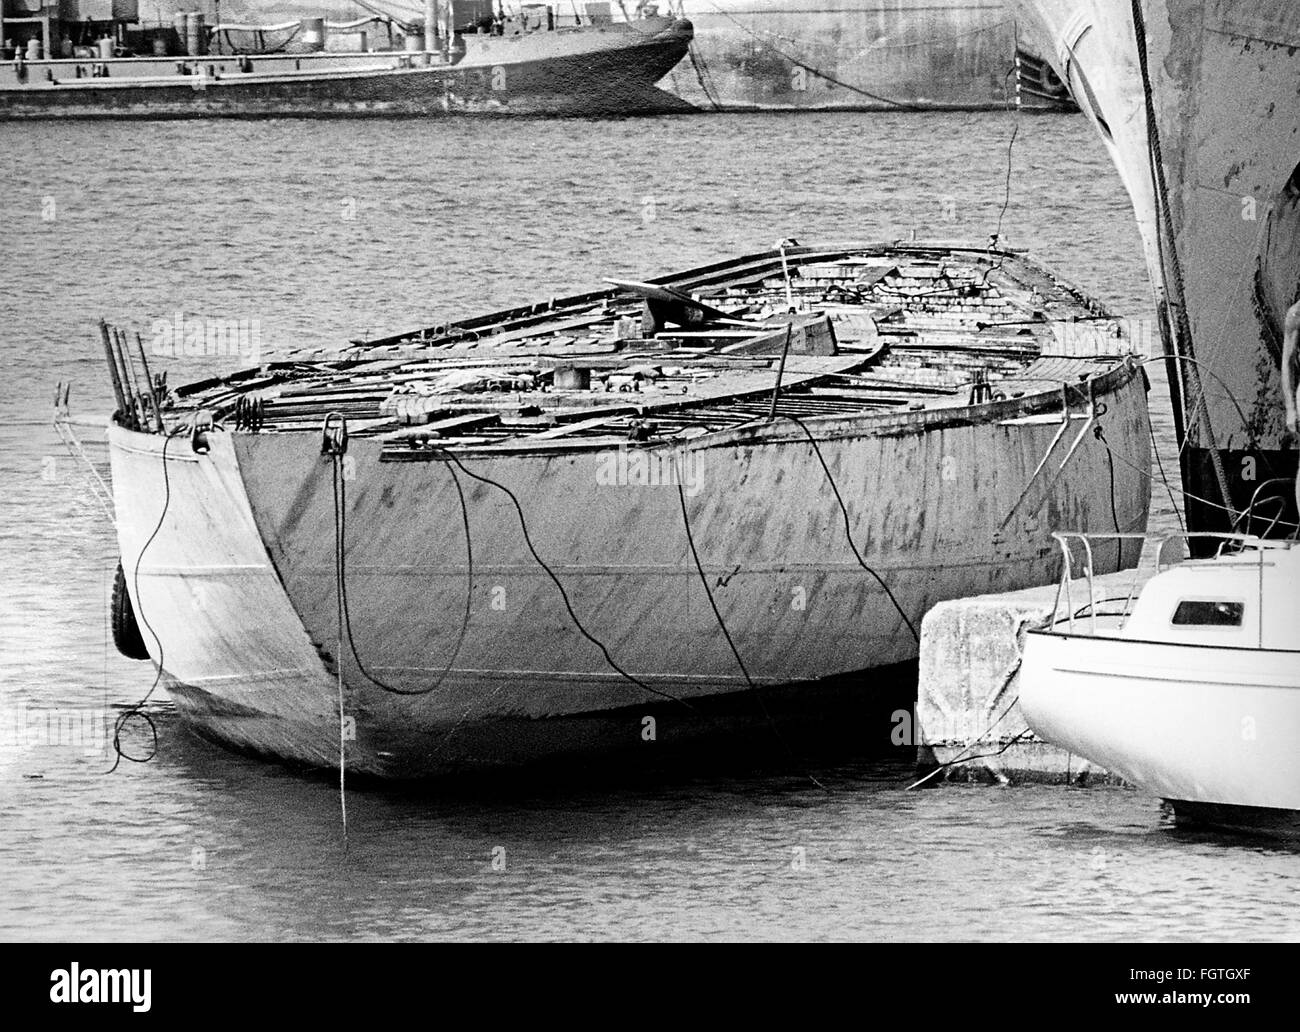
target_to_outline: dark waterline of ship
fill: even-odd
[[[232,369],[291,346],[323,346],[590,287],[604,275],[632,280],[770,245],[777,238],[984,238],[997,227],[1005,195],[1011,116],[841,114],[413,127],[410,123],[291,123],[25,126],[6,129],[0,221],[7,239],[0,340],[8,364],[0,401],[0,463],[6,487],[0,531],[0,875],[8,890],[0,915],[4,938],[609,938],[1298,938],[1293,850],[1171,828],[1157,800],[1127,789],[947,786],[911,794],[907,750],[891,747],[889,720],[861,728],[861,749],[816,767],[824,792],[778,757],[763,771],[680,769],[664,781],[639,775],[610,786],[594,771],[557,786],[411,794],[362,786],[350,797],[350,850],[342,851],[336,785],[222,751],[187,735],[160,700],[158,756],[104,776],[112,757],[96,718],[145,694],[149,669],[119,657],[106,641],[105,602],[116,557],[112,534],[48,423],[55,381],[72,381],[73,414],[106,415],[110,393],[92,331],[99,316],[154,336],[199,320],[234,328],[204,354],[166,360],[173,382]],[[1151,298],[1128,202],[1106,156],[1081,118],[1025,118],[1015,143],[1003,232],[1124,315],[1148,318]],[[1158,436],[1171,470],[1172,428],[1157,379]],[[1174,526],[1166,496],[1157,488],[1155,525]],[[83,434],[95,460],[103,460],[98,434]]]

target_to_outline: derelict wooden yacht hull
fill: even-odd
[[[691,552],[682,505],[714,600],[751,680],[813,708],[825,679],[912,659],[917,647],[897,607],[853,557],[829,480],[801,428],[780,417],[677,445],[535,449],[526,454],[459,451],[464,469],[510,488],[524,517],[501,489],[459,473],[465,511],[448,465],[436,452],[396,458],[375,439],[353,438],[342,468],[342,503],[336,508],[334,470],[317,434],[212,432],[209,453],[196,455],[186,439],[113,428],[109,432],[122,561],[143,638],[182,715],[200,732],[233,747],[316,766],[338,764],[337,511],[342,513],[352,643],[344,645],[345,712],[356,722],[348,768],[388,777],[418,777],[555,755],[637,749],[647,708],[700,725],[686,705],[709,698],[735,700],[753,717],[749,684],[720,629]],[[1106,447],[1090,432],[1081,436],[1066,476],[1039,483],[1032,515],[999,532],[1062,427],[1060,391],[945,409],[807,420],[848,511],[853,539],[917,628],[925,609],[942,600],[1051,582],[1060,558],[1048,531],[1056,525],[1142,531],[1149,507],[1149,434],[1143,376],[1127,363],[1092,381],[1110,447],[1133,463],[1108,464]],[[556,586],[524,542],[525,523],[533,548],[563,585],[577,618],[642,687],[620,675],[577,629]],[[1098,570],[1115,568],[1118,556],[1102,550]],[[660,481],[681,470],[683,490]]]

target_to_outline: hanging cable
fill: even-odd
[[[951,767],[959,764],[972,762],[976,760],[1000,756],[1013,746],[1033,732],[1027,728],[1005,743],[1002,747],[995,751],[966,756],[961,753],[956,757],[937,766],[923,777],[917,781],[907,786],[906,791],[911,791],[925,783],[938,774]],[[1001,719],[986,729],[985,734],[992,730]],[[966,748],[973,748],[976,742]]]
[[[1166,489],[1171,508],[1174,513],[1181,533],[1185,533],[1186,529],[1181,511],[1174,497],[1155,436],[1153,422],[1148,418],[1147,423],[1152,452],[1155,458],[1161,481]]]
[[[1021,107],[1016,104],[1012,133],[1007,146],[1007,165],[1004,201],[999,214],[993,240],[995,246],[1001,246],[1001,234],[1004,217],[1009,207],[1011,196],[1011,187],[1013,167],[1012,161],[1014,144],[1017,138],[1021,123]],[[1011,104],[1007,91],[1007,80],[1017,72],[1014,65],[1004,77],[1003,84],[1004,99],[1009,108]],[[1017,52],[1019,51],[1018,32],[1018,24],[1013,20],[1013,35]]]
[[[335,533],[335,580],[337,631],[336,674],[339,727],[339,797],[344,846],[346,850],[348,839],[347,809],[346,802],[346,730],[344,677],[342,660],[346,625],[344,605],[343,542],[341,534]],[[335,484],[338,482],[338,456],[334,455]],[[336,514],[338,497],[336,488]]]
[[[850,516],[837,484],[813,434],[801,419],[787,413],[778,413],[779,418],[785,418],[796,424],[803,432],[811,444],[834,495],[842,515],[846,540],[859,566],[873,577],[887,596],[918,645],[920,641],[919,635],[912,621],[880,574],[864,560],[852,536]]]
[[[686,504],[681,472],[678,467],[676,479],[679,504],[688,545],[696,570],[717,623],[733,655],[749,689],[757,701],[765,721],[792,761],[803,767],[803,761],[797,756],[780,731],[763,699],[759,685],[753,679],[735,643],[718,606],[697,550]],[[804,773],[813,784],[824,790],[829,791],[824,784],[805,768]]]
[[[574,609],[564,585],[554,571],[541,557],[532,541],[523,509],[517,497],[508,487],[493,479],[469,470],[454,453],[444,450],[440,453],[445,462],[453,464],[470,478],[498,489],[508,497],[516,512],[524,541],[533,559],[546,574],[556,588],[571,620],[579,634],[599,650],[608,666],[627,681],[648,692],[680,705],[694,712],[696,708],[688,701],[651,685],[627,671],[615,661],[607,646],[587,630]]]
[[[335,562],[342,621],[348,649],[361,675],[381,691],[400,696],[420,696],[429,694],[441,687],[458,657],[466,636],[472,607],[474,575],[472,540],[470,532],[468,509],[462,486],[453,469],[447,467],[456,489],[460,507],[465,544],[466,564],[466,590],[461,622],[456,641],[445,665],[431,685],[417,689],[405,689],[386,683],[370,673],[362,661],[355,643],[351,624],[346,569],[346,480],[342,466],[343,453],[332,454],[336,551]],[[343,652],[339,653],[339,665],[343,663]]]
[[[161,683],[164,667],[164,647],[160,638],[150,623],[144,609],[139,580],[140,568],[145,553],[160,533],[170,506],[171,490],[167,459],[168,446],[176,436],[188,432],[189,427],[181,426],[164,436],[161,452],[164,494],[163,505],[154,528],[138,553],[133,567],[132,580],[139,621],[153,638],[158,654],[155,677],[149,689],[139,701],[121,713],[115,721],[112,742],[115,753],[114,764],[105,774],[114,774],[122,759],[135,763],[148,763],[158,753],[158,730],[151,717],[143,708]],[[151,734],[151,745],[147,755],[135,756],[124,750],[121,743],[121,733],[131,719],[143,720]]]
[[[1121,536],[1123,532],[1118,519],[1115,488],[1115,475],[1113,458],[1101,424],[1097,423],[1093,429],[1094,437],[1106,447],[1109,483],[1109,499],[1118,552],[1117,569],[1124,569],[1124,548],[1125,542]]]
[[[1229,514],[1236,520],[1242,515],[1234,510],[1185,490],[1173,487],[1166,478],[1165,485],[1168,490],[1175,492],[1183,498]],[[1143,470],[1139,465],[1128,460],[1122,455],[1112,451],[1104,440],[1103,445],[1114,457],[1118,461],[1154,483],[1155,479],[1149,469]],[[1291,528],[1297,528],[1297,524],[1291,521],[1279,520],[1276,525]]]
[[[552,568],[543,560],[533,543],[522,506],[517,497],[508,487],[489,477],[470,471],[453,452],[443,450],[441,456],[442,460],[456,465],[466,476],[499,490],[509,498],[516,512],[525,544],[534,560],[555,586],[574,626],[583,637],[597,647],[611,669],[620,676],[643,690],[677,704],[705,719],[717,729],[736,735],[736,731],[697,709],[689,701],[652,686],[627,671],[614,660],[608,648],[586,628],[576,614],[564,585]],[[767,724],[793,761],[804,766],[784,738],[762,699],[758,686],[751,676],[725,624],[706,581],[705,588],[715,615],[741,670],[747,686],[753,691]],[[696,552],[688,520],[683,508],[690,548],[701,577],[705,577]],[[818,788],[830,790],[805,768],[803,774]],[[684,495],[680,495],[681,479],[679,470],[678,482],[679,496],[684,508]]]

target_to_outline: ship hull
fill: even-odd
[[[1169,362],[1189,529],[1203,532],[1242,529],[1249,520],[1258,533],[1277,516],[1271,535],[1291,535],[1300,521],[1290,483],[1266,485],[1269,480],[1294,480],[1298,454],[1285,429],[1280,370],[1284,315],[1300,298],[1300,105],[1296,89],[1296,52],[1300,45],[1300,8],[1286,0],[1141,0],[1136,21],[1130,2],[1021,0],[1020,8],[1036,49],[1053,61],[1110,152],[1133,203],[1155,292],[1159,326]],[[1256,495],[1280,499],[1242,517]]]
[[[123,566],[146,646],[164,672],[179,711],[200,733],[233,747],[319,767],[338,764],[341,689],[349,768],[385,777],[421,777],[565,754],[635,749],[650,735],[710,735],[767,720],[757,690],[809,715],[830,692],[862,706],[880,687],[867,672],[915,658],[917,645],[906,627],[937,601],[1051,582],[1059,560],[1049,527],[1145,529],[1150,483],[1126,464],[1115,464],[1112,496],[1105,447],[1089,433],[1070,460],[1071,474],[1051,482],[1028,517],[999,533],[1060,428],[1058,392],[946,410],[809,421],[848,512],[851,533],[873,575],[855,561],[830,482],[801,430],[784,420],[718,435],[672,458],[692,473],[681,488],[635,476],[637,449],[462,455],[463,468],[511,491],[459,474],[444,462],[421,456],[391,462],[373,440],[353,439],[337,480],[315,434],[213,433],[210,452],[197,456],[186,439],[109,429]],[[1150,439],[1142,376],[1127,365],[1096,380],[1110,447],[1145,468]],[[339,554],[349,618],[338,620]],[[1115,569],[1121,558],[1101,550],[1096,568]]]
[[[67,118],[143,118],[424,116],[448,114],[547,116],[589,116],[661,113],[693,110],[655,85],[686,53],[692,34],[689,22],[663,20],[641,32],[632,25],[510,37],[468,37],[467,52],[457,65],[420,66],[420,55],[359,54],[239,59],[213,55],[202,59],[34,62],[27,65],[21,82],[12,63],[0,68],[0,120]]]
[[[1017,45],[1014,21],[1004,2],[935,4],[916,0],[702,0],[684,5],[696,28],[694,62],[685,62],[673,71],[668,87],[698,107],[731,110],[1001,110],[1016,103],[1016,85],[1012,72]],[[1031,107],[1041,106],[1033,96],[1025,98]]]

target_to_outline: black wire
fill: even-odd
[[[552,568],[543,560],[533,544],[522,507],[517,497],[509,488],[497,481],[469,470],[453,453],[444,450],[441,455],[448,463],[453,463],[467,476],[500,490],[507,495],[515,508],[525,543],[533,558],[548,576],[557,589],[573,624],[580,634],[600,650],[607,664],[624,679],[646,691],[678,704],[709,721],[716,728],[737,736],[735,730],[696,709],[689,701],[652,686],[628,672],[615,661],[606,646],[586,629],[573,608],[566,590]],[[731,637],[705,580],[705,589],[716,617],[749,687],[753,692],[768,725],[791,759],[802,766],[803,762],[798,758],[785,740],[761,697],[761,690],[753,680]],[[695,547],[681,492],[681,482],[678,476],[679,499],[682,503],[688,541],[701,577],[705,577]],[[805,767],[803,773],[814,785],[826,791],[830,790]]]
[[[693,533],[686,506],[684,489],[679,475],[677,479],[677,490],[683,522],[688,544],[696,569],[717,622],[748,686],[753,690],[758,687],[751,676],[718,608],[700,559],[694,540]]]
[[[1155,436],[1153,424],[1148,416],[1148,428],[1152,449],[1160,474],[1161,480],[1165,488],[1181,533],[1186,532],[1181,512],[1175,499],[1163,463]]]
[[[1094,428],[1094,437],[1105,446],[1108,467],[1110,507],[1114,529],[1117,536],[1123,533],[1118,520],[1115,487],[1115,480],[1114,463],[1109,444],[1105,437],[1103,428],[1099,422]],[[1122,538],[1117,537],[1118,563],[1117,569],[1123,569],[1123,551],[1125,543]]]
[[[469,470],[455,454],[445,450],[441,453],[447,462],[454,464],[470,478],[500,490],[510,499],[516,511],[524,541],[533,559],[546,574],[555,586],[570,618],[578,632],[599,650],[608,666],[627,681],[650,693],[679,704],[691,711],[696,711],[689,701],[654,687],[627,671],[616,662],[606,645],[588,631],[575,612],[563,583],[548,564],[543,560],[532,542],[524,512],[518,498],[509,488],[497,481]]]
[[[1008,161],[1006,177],[1004,203],[999,214],[995,236],[1000,240],[1003,220],[1009,206],[1011,196],[1012,164],[1012,149],[1020,128],[1018,115],[1008,146]]]
[[[1094,600],[1078,608],[1069,619],[1080,619],[1086,614],[1091,613],[1097,616],[1125,616],[1125,613],[1112,613],[1096,612],[1096,608],[1108,602],[1120,601],[1126,603],[1130,601],[1130,596],[1112,596]]]
[[[151,716],[142,709],[159,686],[163,674],[165,653],[161,640],[145,614],[139,585],[139,573],[143,557],[161,530],[170,505],[171,494],[169,473],[167,465],[167,450],[172,439],[184,431],[186,427],[179,427],[164,437],[161,454],[164,490],[163,507],[153,530],[138,553],[133,568],[132,579],[139,620],[152,636],[158,651],[157,667],[154,680],[146,694],[135,704],[122,712],[115,721],[112,744],[116,755],[113,765],[105,774],[114,774],[122,759],[137,763],[147,763],[156,756],[159,745],[157,728]],[[131,719],[142,719],[150,730],[152,742],[148,755],[141,757],[131,755],[123,749],[120,740],[123,729]]]
[[[473,557],[468,510],[461,484],[454,471],[447,467],[455,485],[460,504],[465,541],[467,574],[464,612],[457,640],[445,666],[431,686],[418,689],[405,689],[390,685],[371,675],[360,659],[351,628],[346,572],[346,491],[344,478],[341,474],[341,456],[336,453],[333,457],[333,472],[335,531],[336,592],[341,612],[341,624],[344,629],[350,651],[358,669],[365,678],[382,691],[401,696],[424,696],[440,688],[458,657],[467,633],[473,598]],[[341,655],[337,662],[344,662]]]
[[[842,515],[846,539],[859,566],[876,580],[899,614],[919,646],[920,640],[919,635],[913,623],[886,582],[876,570],[866,563],[852,537],[850,517],[846,506],[837,484],[812,433],[802,420],[787,413],[778,413],[778,418],[785,418],[799,426],[809,440],[834,494]]]
[[[1027,728],[1008,741],[998,750],[991,752],[974,754],[969,756],[959,756],[953,759],[937,765],[922,780],[910,787],[916,787],[928,780],[941,771],[953,766],[985,758],[990,758],[1002,755],[1013,745],[1032,733],[1031,729]]]
[[[1021,110],[1019,104],[1016,104],[1013,129],[1007,148],[1007,165],[1004,202],[1000,211],[993,239],[1000,245],[1001,233],[1004,217],[1009,207],[1011,196],[1011,185],[1013,168],[1012,161],[1013,148],[1019,132]],[[1006,106],[1010,108],[1011,102],[1006,86],[1008,79],[1018,71],[1014,62],[1003,78],[1003,89]],[[1013,19],[1013,34],[1015,53],[1019,53],[1018,23]]]
[[[676,477],[679,503],[688,544],[697,572],[720,630],[732,652],[749,688],[757,701],[763,716],[772,732],[793,761],[803,766],[803,761],[796,755],[780,731],[763,700],[760,687],[753,679],[731,635],[714,597],[696,547],[686,504],[681,473]],[[805,768],[805,774],[817,787],[827,790],[825,786]]]

